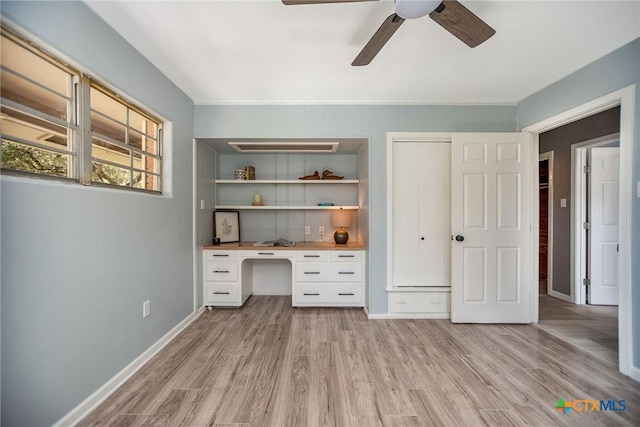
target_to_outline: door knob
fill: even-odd
[[[425,240],[425,238],[423,237],[421,237],[421,240]]]
[[[460,235],[456,235],[455,240],[459,242],[460,242],[464,241],[464,237]]]

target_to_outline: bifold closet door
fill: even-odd
[[[449,143],[433,142],[397,142],[393,148],[393,243],[393,286],[401,287],[450,286],[450,177],[451,151]]]

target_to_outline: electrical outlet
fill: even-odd
[[[149,316],[150,314],[150,300],[146,300],[148,301],[143,302],[143,318],[145,318]]]
[[[324,226],[320,226],[319,229],[319,235],[324,235],[325,233],[325,231]]]
[[[310,226],[305,226],[304,230],[304,234],[306,235],[310,235],[311,233],[311,231]]]

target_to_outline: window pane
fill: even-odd
[[[143,143],[143,135],[140,134],[135,131],[130,129],[129,136],[129,143],[130,145],[139,149],[144,150]]]
[[[134,110],[130,110],[129,115],[129,126],[137,131],[141,133],[149,136],[155,138],[157,134],[157,124],[151,120],[145,117]]]
[[[6,108],[1,108],[2,114],[0,122],[3,136],[9,139],[18,139],[56,148],[66,150],[70,150],[67,137],[67,129],[47,121],[37,118]]]
[[[146,174],[141,172],[134,171],[134,181],[133,179],[134,184],[133,184],[135,188],[145,189],[146,188],[146,183],[145,178]]]
[[[129,144],[137,148],[149,153],[154,154],[158,154],[157,145],[157,140],[149,136],[141,134],[134,130],[130,130],[129,135]]]
[[[93,138],[92,141],[92,157],[96,159],[118,164],[129,169],[130,165],[130,150]]]
[[[138,171],[134,171],[134,187],[137,188],[156,191],[160,191],[160,177],[157,175],[155,175]]]
[[[2,97],[28,107],[65,121],[69,121],[67,115],[69,101],[66,98],[46,90],[26,80],[4,70],[0,71],[0,93]]]
[[[23,47],[4,36],[1,37],[2,56],[2,65],[14,71],[53,90],[62,95],[68,95],[68,72],[58,67],[47,61],[38,55]],[[3,79],[2,85],[6,84]]]
[[[110,138],[126,145],[126,127],[123,125],[98,114],[91,112],[91,131]]]
[[[90,90],[90,106],[93,111],[99,112],[106,116],[124,124],[127,124],[127,107],[117,100],[92,87]]]
[[[114,166],[94,160],[92,162],[92,181],[95,182],[121,186],[130,186],[130,171],[127,169]]]
[[[7,140],[2,138],[2,168],[31,172],[62,177],[68,177],[68,168],[69,156]]]

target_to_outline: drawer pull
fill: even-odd
[[[351,275],[355,274],[355,272],[351,272],[353,271],[349,272],[338,272],[339,275]]]
[[[310,272],[304,272],[305,275],[316,275],[321,273],[316,271],[312,271]]]
[[[338,255],[339,258],[354,258],[354,255]]]
[[[302,295],[309,296],[318,296],[321,294],[317,293],[305,293]]]
[[[213,292],[214,295],[228,295],[231,293],[229,292]]]
[[[401,305],[407,304],[407,302],[405,301],[397,301],[396,304]]]
[[[217,257],[229,257],[229,254],[212,254],[212,256]]]
[[[430,303],[433,305],[440,305],[441,303],[441,301],[431,301]]]
[[[302,257],[307,258],[318,258],[321,256],[319,255],[305,255]]]
[[[354,296],[354,293],[340,293],[337,295],[342,296]]]
[[[272,252],[258,252],[258,255],[274,255],[274,253]]]
[[[227,270],[213,270],[213,273],[227,273],[227,274],[231,271]]]

